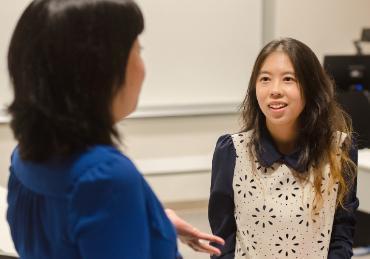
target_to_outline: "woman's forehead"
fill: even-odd
[[[286,74],[295,74],[295,70],[290,58],[285,52],[281,51],[274,51],[268,55],[262,63],[261,68],[260,66],[259,74],[264,73],[277,73],[275,72]]]

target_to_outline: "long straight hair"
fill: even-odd
[[[267,57],[272,53],[276,51],[281,51],[287,55],[292,63],[296,74],[297,79],[305,100],[305,106],[299,117],[298,145],[302,150],[299,159],[300,165],[308,165],[314,175],[315,203],[319,206],[322,202],[321,188],[322,178],[322,171],[325,164],[329,163],[332,177],[339,185],[337,204],[343,206],[344,197],[353,181],[356,172],[355,165],[349,158],[349,153],[352,143],[352,132],[351,121],[344,111],[340,108],[335,99],[334,84],[327,75],[313,51],[303,43],[297,40],[290,38],[284,38],[272,41],[263,48],[256,59],[250,79],[247,93],[241,106],[242,114],[243,131],[253,130],[252,139],[251,151],[261,151],[260,143],[261,135],[261,128],[264,124],[266,119],[259,106],[256,95],[256,84],[258,75],[263,64]],[[347,138],[340,148],[336,139],[338,131],[346,134]],[[308,173],[302,177],[307,180],[309,176]],[[255,152],[257,156],[261,152]],[[301,175],[295,174],[297,177]]]

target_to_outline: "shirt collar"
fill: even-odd
[[[307,164],[299,163],[299,158],[302,151],[300,148],[297,148],[289,154],[285,155],[279,152],[273,141],[271,135],[264,124],[261,128],[261,133],[260,148],[257,148],[256,152],[258,153],[259,161],[262,166],[266,167],[270,167],[276,162],[280,162],[285,164],[289,167],[301,173],[307,172],[308,168]]]

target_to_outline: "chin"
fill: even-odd
[[[114,118],[114,123],[117,123],[123,120],[131,114],[133,112],[126,112],[124,113],[123,113],[118,116]]]
[[[267,120],[269,124],[279,126],[287,125],[291,124],[291,121],[287,120],[283,118],[268,118]]]
[[[130,110],[128,110],[126,114],[124,116],[125,119],[127,117],[136,111],[137,107],[137,103],[133,105]]]

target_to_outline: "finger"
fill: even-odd
[[[213,255],[213,254],[220,255],[221,253],[221,251],[217,248],[210,245],[206,243],[199,242],[197,243],[189,243],[188,245],[194,250],[200,252],[207,253]]]
[[[224,245],[225,241],[221,238],[217,236],[210,234],[205,233],[198,231],[197,236],[196,234],[197,238],[208,241],[217,243],[221,245]]]
[[[203,248],[199,245],[192,243],[188,243],[188,246],[192,248],[194,251],[201,252],[206,252],[206,250],[202,249]]]
[[[221,252],[219,248],[213,246],[208,244],[209,243],[200,243],[201,249],[207,253],[212,254],[221,255]]]

